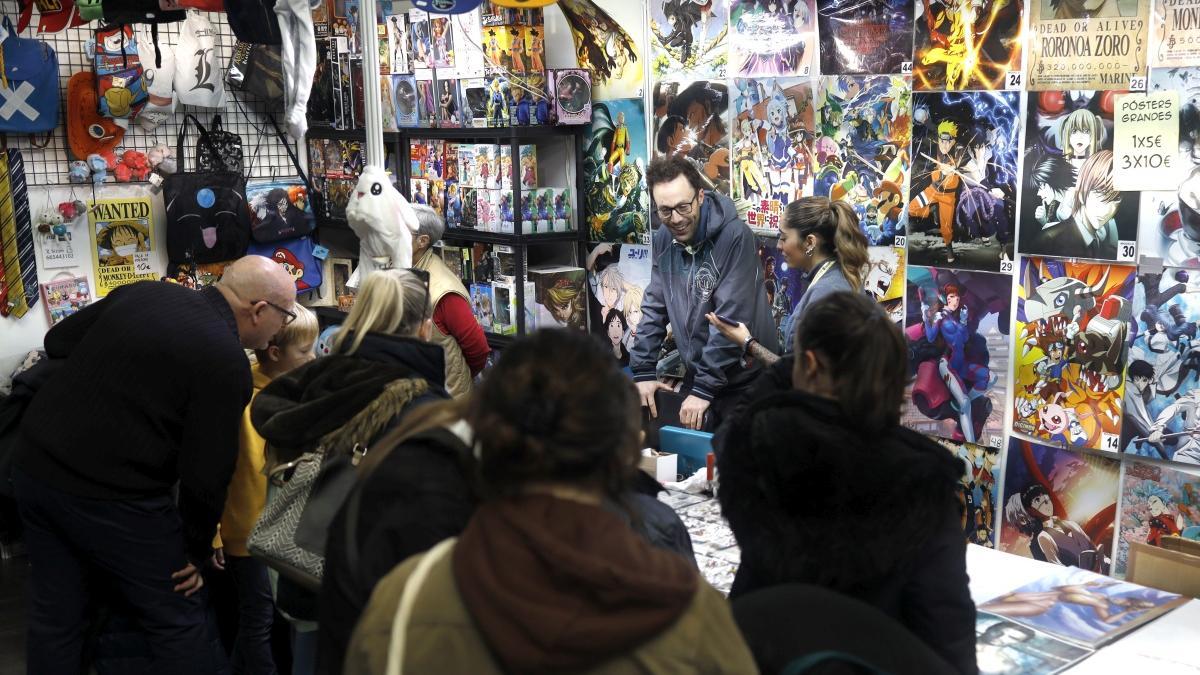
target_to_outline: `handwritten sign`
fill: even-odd
[[[1177,91],[1165,91],[1153,94],[1126,94],[1117,96],[1114,117],[1114,187],[1121,191],[1161,190],[1164,185],[1176,186],[1179,181],[1179,96]]]

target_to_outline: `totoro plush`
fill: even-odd
[[[382,167],[368,165],[363,170],[348,203],[346,215],[349,226],[360,240],[359,283],[375,270],[394,268],[409,268],[412,264],[412,235],[418,231],[418,220],[408,201],[395,188]]]

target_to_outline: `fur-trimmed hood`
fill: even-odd
[[[861,597],[873,595],[939,533],[958,506],[955,491],[962,468],[956,457],[920,434],[898,427],[878,437],[863,437],[854,421],[845,418],[836,402],[794,390],[766,397],[751,405],[731,426],[719,459],[721,506],[741,546],[744,584],[734,585],[737,593],[785,582],[812,583]]]

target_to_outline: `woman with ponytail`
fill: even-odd
[[[731,599],[757,589],[788,583],[815,584],[869,603],[897,620],[960,673],[975,673],[974,629],[975,611],[969,592],[957,489],[962,463],[929,439],[898,424],[907,377],[906,343],[899,329],[878,306],[862,293],[838,292],[811,303],[795,327],[790,388],[750,403],[729,425],[718,455],[721,507],[741,548],[741,562],[732,588]]]
[[[783,255],[789,268],[802,270],[808,279],[808,287],[791,314],[781,325],[784,351],[790,351],[795,325],[813,303],[833,293],[861,290],[868,264],[867,241],[860,229],[857,215],[849,204],[843,201],[833,201],[826,197],[805,197],[791,203],[785,208],[780,228],[777,246]],[[780,358],[758,343],[744,324],[732,326],[722,321],[713,313],[707,319],[728,339],[742,346],[747,353],[768,366]]]

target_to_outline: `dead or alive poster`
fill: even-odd
[[[729,6],[724,2],[685,0],[650,0],[651,72],[654,79],[685,77],[726,78],[729,57]]]
[[[845,74],[899,74],[911,68],[913,49],[913,33],[912,26],[915,2],[911,0],[824,0],[818,6],[818,23],[821,71],[822,75]]]
[[[815,27],[815,9],[813,0],[777,0],[765,2],[758,0],[729,0],[731,73],[733,77],[811,75],[813,56],[817,49]]]
[[[1130,88],[1131,78],[1145,77],[1148,52],[1149,0],[1034,0],[1030,6],[1030,35],[1027,65],[1026,88],[1031,91],[1045,91],[1059,89],[1085,89],[1106,90]]]
[[[915,17],[913,70],[914,90],[921,91],[995,90],[1014,88],[1017,83],[1005,83],[1008,73],[1021,71],[1023,0],[927,0],[915,3]]]
[[[1154,12],[1151,18],[1154,48],[1151,52],[1150,65],[1155,68],[1171,66],[1188,66],[1200,63],[1200,0],[1160,0],[1154,4]]]
[[[576,57],[579,67],[587,69],[592,79],[593,100],[600,100],[642,97],[644,85],[643,45],[640,41],[645,20],[642,2],[624,2],[608,3],[608,11],[599,8],[593,0],[560,0],[556,5],[562,12],[571,28],[576,50]]]
[[[158,279],[159,275],[153,268],[153,217],[150,199],[146,198],[97,200],[88,218],[93,233],[96,255],[96,297],[101,298],[117,287],[138,281]]]

